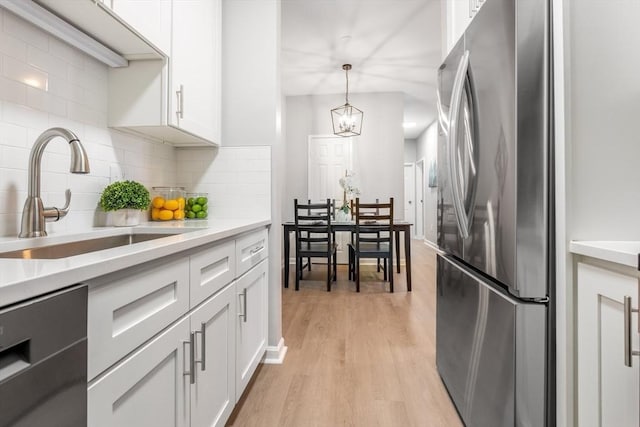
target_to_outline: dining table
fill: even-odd
[[[411,278],[411,247],[410,228],[413,224],[406,221],[395,221],[392,225],[392,229],[394,233],[397,273],[401,273],[400,262],[400,234],[402,233],[404,243],[405,257],[406,282],[408,291],[412,291]],[[284,256],[285,260],[284,267],[284,288],[288,287],[289,274],[290,242],[289,234],[295,231],[295,223],[291,221],[282,222],[283,229],[284,245]],[[356,224],[354,221],[340,222],[336,221],[330,223],[330,228],[332,232],[356,232]]]

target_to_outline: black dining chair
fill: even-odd
[[[299,291],[299,283],[302,278],[303,272],[303,260],[306,258],[326,258],[327,264],[327,291],[331,291],[331,280],[335,281],[337,276],[337,247],[331,229],[331,202],[328,198],[325,203],[315,203],[299,204],[296,198],[294,202],[295,226],[296,254],[296,279],[295,290]]]
[[[390,292],[394,292],[393,271],[393,217],[394,199],[390,197],[389,202],[381,203],[361,203],[357,197],[354,208],[355,228],[354,239],[349,245],[349,278],[356,280],[356,291],[360,292],[360,259],[376,259],[376,264],[380,266],[379,260],[383,260],[382,268],[384,273],[384,280],[390,280]]]

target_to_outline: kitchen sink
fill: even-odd
[[[123,234],[68,242],[27,248],[0,253],[0,258],[29,259],[57,259],[128,245],[176,235],[175,231],[174,233],[139,233]]]

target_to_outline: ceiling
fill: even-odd
[[[416,123],[416,127],[405,129],[405,138],[414,139],[436,119],[436,71],[441,62],[441,27],[440,0],[282,0],[282,90],[286,96],[303,95],[341,94],[340,100],[344,99],[345,83],[345,73],[342,69],[342,64],[349,63],[354,67],[349,73],[349,93],[390,92],[403,92],[405,96],[404,121]]]

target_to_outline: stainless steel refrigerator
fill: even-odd
[[[550,24],[548,0],[487,0],[439,69],[438,213],[437,306],[437,367],[443,381],[466,426],[536,426],[553,425],[555,416],[554,333],[554,279],[552,141],[550,137]]]

